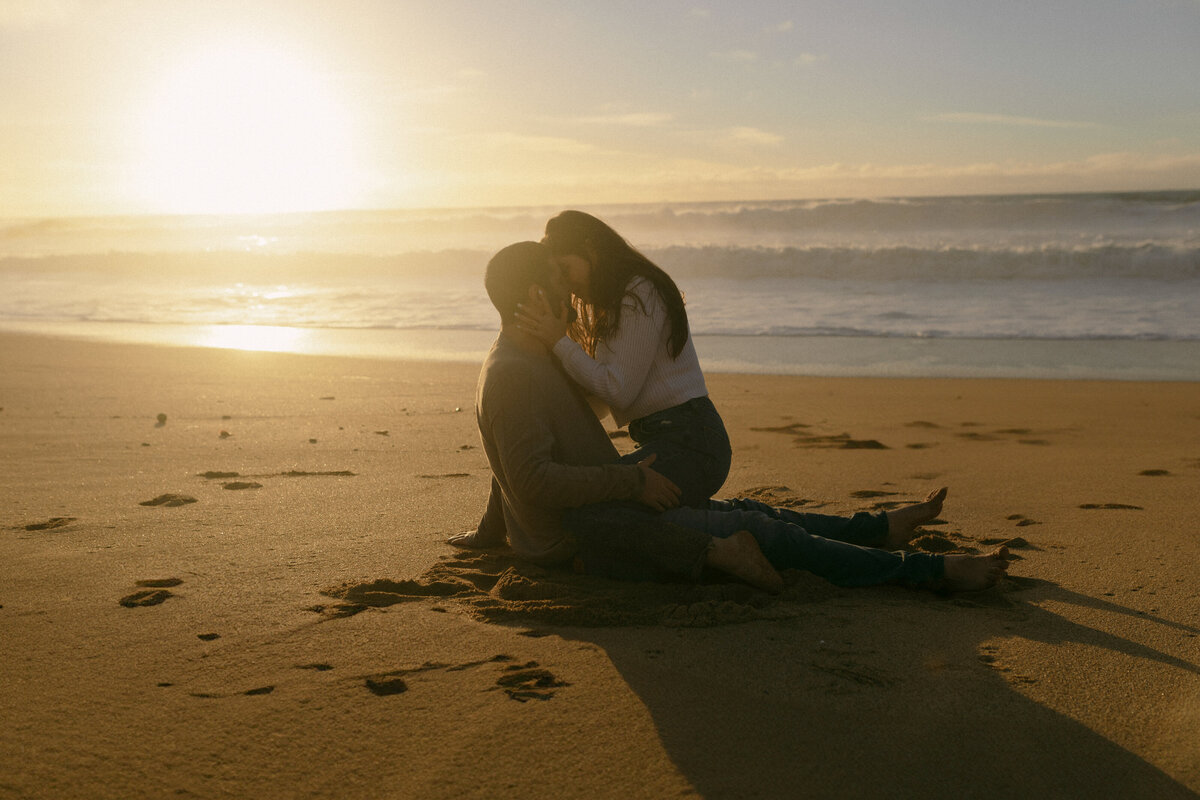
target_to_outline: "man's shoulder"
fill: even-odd
[[[496,402],[506,397],[531,397],[536,394],[535,388],[546,383],[546,375],[552,372],[548,367],[517,348],[496,346],[489,354],[482,368],[479,381],[480,400]]]

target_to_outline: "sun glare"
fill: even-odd
[[[182,64],[176,72],[165,77],[144,118],[139,174],[140,192],[158,211],[185,213],[265,213],[352,207],[357,199],[357,169],[353,155],[352,123],[326,78],[284,51],[247,43],[230,43],[209,49]]]
[[[309,337],[309,331],[302,329],[278,326],[234,325],[211,326],[198,340],[197,345],[214,348],[277,352],[296,351]]]

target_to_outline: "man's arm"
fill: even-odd
[[[553,438],[548,427],[534,419],[530,410],[520,413],[508,414],[493,420],[492,434],[510,489],[520,503],[553,508],[565,508],[612,500],[638,499],[643,487],[644,477],[640,467],[616,463],[592,466],[566,465],[553,460]]]
[[[492,385],[486,397],[485,421],[510,490],[520,503],[551,508],[567,508],[611,500],[635,500],[640,498],[646,483],[643,466],[615,463],[590,466],[567,465],[554,460],[555,436],[540,410],[544,406],[527,374],[506,376]]]

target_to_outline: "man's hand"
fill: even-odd
[[[644,481],[642,492],[638,499],[642,503],[657,511],[662,511],[679,506],[681,491],[670,479],[650,468],[656,459],[656,454],[652,454],[636,465],[642,470]]]
[[[551,348],[566,334],[569,310],[565,304],[561,305],[560,312],[556,317],[543,292],[539,292],[537,305],[518,304],[516,318],[518,329],[532,335]]]

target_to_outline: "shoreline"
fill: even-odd
[[[812,377],[954,378],[1200,382],[1200,341],[1097,339],[966,339],[834,336],[793,337],[696,335],[697,349],[706,374],[748,374]],[[481,363],[497,331],[445,329],[322,329],[279,326],[191,325],[104,322],[0,320],[0,335],[39,336],[68,340],[363,358],[391,361],[416,360],[430,362]]]

